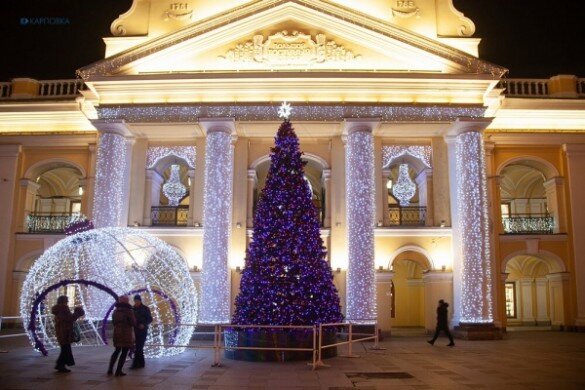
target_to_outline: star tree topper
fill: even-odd
[[[286,120],[288,120],[292,112],[292,108],[290,104],[285,101],[284,101],[278,110],[278,116],[283,119]]]

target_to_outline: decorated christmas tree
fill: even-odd
[[[279,113],[285,118],[278,131],[271,154],[271,164],[264,188],[261,193],[254,218],[254,235],[247,252],[246,263],[242,275],[240,292],[236,299],[236,308],[233,320],[234,324],[287,325],[311,325],[321,323],[336,323],[342,320],[339,297],[333,282],[333,274],[326,260],[326,253],[320,233],[320,224],[309,186],[304,176],[304,165],[299,148],[299,141],[288,118],[290,107],[284,104]]]

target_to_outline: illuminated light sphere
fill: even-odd
[[[55,334],[54,317],[50,312],[59,295],[68,295],[70,307],[81,306],[86,314],[77,321],[81,331],[81,339],[78,345],[95,346],[107,344],[104,322],[110,322],[116,296],[140,294],[143,303],[151,308],[153,322],[149,327],[145,356],[152,357],[168,356],[183,352],[185,348],[168,345],[186,345],[190,341],[197,318],[197,293],[190,275],[187,263],[168,244],[146,232],[137,229],[113,227],[86,231],[66,237],[47,250],[32,266],[24,283],[20,301],[20,312],[31,342],[35,348],[43,352],[58,347]],[[193,324],[190,326],[179,326],[179,324]]]

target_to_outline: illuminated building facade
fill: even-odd
[[[251,231],[255,204],[266,177],[273,138],[280,123],[276,110],[283,100],[293,103],[292,120],[307,159],[306,174],[322,223],[322,233],[347,319],[357,321],[377,321],[383,332],[402,327],[434,328],[436,303],[440,298],[452,303],[453,320],[463,337],[496,338],[502,328],[524,324],[574,330],[585,327],[585,240],[578,238],[585,229],[585,212],[579,200],[585,198],[585,183],[578,172],[585,170],[585,80],[563,74],[546,80],[504,79],[506,69],[480,59],[474,23],[454,8],[451,0],[380,1],[267,0],[210,2],[201,0],[134,0],[132,7],[112,23],[104,59],[76,71],[80,79],[41,81],[20,78],[0,84],[0,213],[6,217],[0,231],[0,314],[15,314],[22,281],[32,263],[46,249],[63,237],[61,233],[71,214],[84,213],[99,226],[129,226],[149,231],[175,247],[188,264],[200,293],[200,321],[229,322]]]

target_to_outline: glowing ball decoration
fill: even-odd
[[[82,306],[86,314],[78,320],[81,332],[80,345],[102,345],[107,343],[106,330],[117,296],[140,294],[143,303],[150,307],[154,321],[149,328],[145,351],[147,357],[169,356],[185,351],[179,346],[189,344],[197,318],[197,293],[187,265],[181,256],[166,243],[144,231],[136,229],[115,227],[90,230],[66,237],[47,250],[33,265],[24,283],[20,303],[21,315],[33,346],[45,354],[47,349],[57,348],[53,315],[49,312],[59,295],[68,295],[70,306]]]

